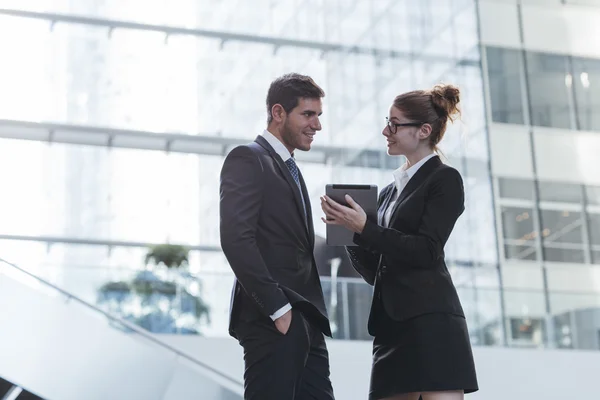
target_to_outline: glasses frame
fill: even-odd
[[[418,127],[423,125],[427,122],[419,122],[399,123],[390,122],[389,117],[386,117],[386,124],[392,134],[394,134],[397,132],[397,128],[400,127]]]

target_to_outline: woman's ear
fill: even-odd
[[[419,132],[419,137],[421,140],[426,139],[429,137],[432,131],[432,129],[431,125],[426,123],[421,126]]]

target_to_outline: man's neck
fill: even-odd
[[[285,142],[282,137],[281,131],[279,128],[269,125],[266,130],[270,133],[276,138],[277,138],[289,152],[292,156],[293,157],[294,152],[295,148],[290,148]]]

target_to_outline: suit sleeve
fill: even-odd
[[[259,310],[268,317],[287,304],[288,300],[276,281],[272,277],[259,251],[256,240],[256,232],[263,199],[265,183],[263,170],[259,159],[248,146],[239,146],[230,152],[226,158],[221,172],[220,187],[220,238],[223,251],[233,271],[245,292],[255,301]]]
[[[439,172],[432,179],[425,201],[424,211],[417,234],[407,234],[392,228],[384,228],[370,221],[367,222],[361,234],[354,234],[354,242],[364,249],[374,252],[379,252],[398,265],[404,265],[414,268],[430,268],[436,265],[437,260],[444,257],[444,247],[450,235],[457,220],[464,210],[464,190],[461,176],[455,169],[447,168]]]

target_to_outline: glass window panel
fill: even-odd
[[[161,0],[141,10],[139,0],[60,2],[48,6],[37,0],[39,11],[53,11],[162,24],[242,32],[275,37],[299,38],[382,48],[382,54],[329,51],[192,37],[126,29],[109,30],[92,25],[59,23],[50,30],[48,21],[15,21],[2,17],[0,45],[5,54],[1,77],[0,114],[5,117],[164,132],[213,134],[252,140],[265,126],[264,96],[273,77],[292,70],[310,74],[325,89],[323,132],[318,145],[337,144],[356,147],[358,156],[349,166],[334,163],[302,165],[313,201],[323,190],[323,180],[341,177],[357,183],[373,182],[382,187],[392,179],[388,170],[398,168],[401,158],[382,156],[382,120],[391,101],[399,93],[429,86],[441,80],[457,84],[465,94],[463,109],[469,117],[469,148],[460,139],[466,132],[462,125],[451,127],[443,146],[446,155],[463,167],[469,205],[452,240],[448,255],[461,262],[496,262],[496,247],[493,202],[487,159],[483,93],[476,30],[474,2],[441,0],[424,4],[408,2],[311,2],[313,11],[265,0],[233,7],[229,1],[199,16],[197,1],[184,0],[174,7]],[[34,143],[26,152],[4,148],[5,167],[22,173],[1,179],[10,189],[1,201],[0,215],[7,233],[143,242],[167,241],[218,246],[218,178],[223,157],[193,156],[123,149]],[[138,266],[142,258],[138,250],[56,246],[50,251],[61,254],[58,262]],[[228,268],[221,255],[214,260],[203,254],[201,267],[217,270]],[[421,56],[391,58],[385,53],[392,50]],[[26,53],[21,42],[14,44],[14,36],[25,37]],[[315,209],[316,229],[325,230]]]
[[[537,260],[537,252],[536,248],[534,244],[527,246],[509,245],[505,245],[505,255],[506,259],[532,260]]]
[[[581,204],[582,200],[582,194],[581,185],[564,183],[548,182],[538,182],[540,201],[565,202]]]
[[[542,347],[545,335],[545,329],[544,320],[541,318],[510,318],[510,334],[511,344],[515,347]]]
[[[574,243],[579,244],[583,243],[583,233],[582,229],[583,223],[582,213],[564,210],[541,210],[541,219],[542,235],[544,244],[552,245],[554,243]]]
[[[457,285],[457,291],[461,300],[465,314],[469,321],[469,333],[472,344],[477,345],[499,345],[502,341],[500,293],[498,289],[488,288],[483,289]]]
[[[486,49],[489,80],[492,112],[492,120],[496,122],[524,124],[524,116],[521,87],[521,53],[517,50],[489,47]]]
[[[463,172],[466,196],[465,204],[466,210],[459,220],[447,245],[448,254],[461,260],[472,260],[485,263],[496,263],[498,259],[496,227],[494,222],[493,199],[491,184],[489,177],[475,178],[471,176],[471,170],[469,169]]]
[[[502,213],[503,235],[505,239],[505,244],[504,248],[505,254],[505,258],[510,259],[515,259],[536,260],[537,256],[535,240],[537,235],[534,231],[533,218],[533,212],[531,208],[511,207],[502,207]]]
[[[585,5],[600,6],[600,0],[566,0],[565,2],[569,4],[580,4]]]
[[[592,263],[596,264],[600,264],[600,248],[597,248],[592,251]]]
[[[543,250],[544,256],[544,260],[548,261],[559,262],[582,263],[585,261],[583,248],[578,250],[574,249],[553,248],[544,246]]]
[[[543,291],[535,290],[505,289],[504,293],[505,311],[507,319],[508,337],[509,345],[517,347],[518,346],[528,347],[533,346],[544,346],[544,326],[540,322],[546,311],[545,296]]]
[[[534,196],[534,185],[532,180],[519,179],[505,178],[499,178],[499,190],[501,198],[512,199],[516,199],[533,200]]]
[[[533,233],[534,228],[533,223],[533,213],[531,208],[511,207],[502,207],[502,212],[503,232],[504,238],[519,240],[531,240],[535,237]]]
[[[531,104],[531,124],[539,126],[561,128],[574,128],[571,124],[571,115],[570,94],[573,78],[567,68],[567,56],[539,53],[527,52],[527,70],[529,85],[529,97]]]
[[[577,109],[577,117],[580,130],[596,130],[600,131],[600,113],[597,112],[600,107],[600,60],[583,58],[573,58],[573,75],[575,98]]]
[[[586,186],[585,188],[586,198],[587,204],[598,205],[600,205],[600,186]]]
[[[600,214],[589,213],[587,217],[588,219],[588,223],[590,240],[591,244],[600,246]]]

